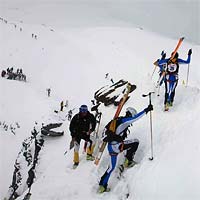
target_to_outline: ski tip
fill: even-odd
[[[183,37],[179,39],[183,40],[182,41],[186,38],[184,37]]]

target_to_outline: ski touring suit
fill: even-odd
[[[188,64],[190,63],[191,55],[192,54],[189,54],[187,60],[184,60],[179,58],[175,58],[171,60],[170,59],[170,58],[165,59],[157,61],[159,66],[162,65],[166,64],[166,71],[164,79],[165,85],[165,96],[164,103],[165,105],[168,104],[172,106],[174,100],[175,92],[176,87],[178,83],[178,79],[179,65],[182,64]]]
[[[127,136],[128,127],[134,122],[142,117],[146,113],[148,112],[147,108],[132,117],[118,117],[116,120],[116,128],[115,133],[109,131],[108,128],[111,122],[108,123],[105,128],[105,134],[107,131],[107,136],[103,139],[108,142],[108,146],[107,147],[110,157],[110,162],[108,167],[106,171],[101,178],[99,185],[103,187],[106,191],[108,183],[110,177],[116,166],[118,154],[126,149],[126,153],[125,157],[130,163],[134,161],[133,160],[134,155],[137,150],[139,144],[139,140],[137,139],[128,140],[124,140]]]

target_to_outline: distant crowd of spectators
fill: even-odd
[[[14,72],[13,67],[9,68],[6,69],[8,70],[2,70],[1,74],[1,78],[2,77],[9,79],[14,80],[26,81],[26,76],[27,75],[23,74],[22,69],[16,69],[18,70]]]

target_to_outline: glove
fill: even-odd
[[[189,49],[188,53],[189,57],[192,53],[192,49]]]
[[[157,59],[153,64],[156,66],[158,66],[159,59]]]
[[[153,105],[151,104],[149,105],[148,106],[148,107],[143,110],[146,112],[147,115],[148,112],[153,110]]]
[[[166,53],[164,53],[163,55],[162,53],[162,58],[160,59],[165,59],[166,57]]]

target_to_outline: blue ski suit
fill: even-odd
[[[187,60],[185,60],[178,58],[170,60],[170,58],[159,60],[158,63],[159,66],[166,65],[166,72],[164,76],[165,86],[165,97],[164,104],[169,103],[173,103],[175,94],[175,90],[178,83],[178,79],[179,65],[182,64],[189,64],[191,59],[191,55],[188,55],[188,56]]]
[[[101,178],[99,185],[101,185],[107,188],[108,182],[111,175],[116,166],[117,161],[117,157],[119,153],[125,150],[127,151],[125,156],[128,160],[132,161],[139,144],[139,140],[137,139],[128,140],[124,140],[127,136],[128,127],[134,122],[139,119],[143,116],[150,110],[146,110],[149,108],[147,108],[132,117],[118,117],[116,123],[116,128],[115,133],[110,133],[110,137],[109,135],[105,138],[108,143],[108,144],[107,148],[110,155],[110,163],[106,171]],[[109,131],[108,128],[111,122],[109,122],[106,126],[106,131]]]

